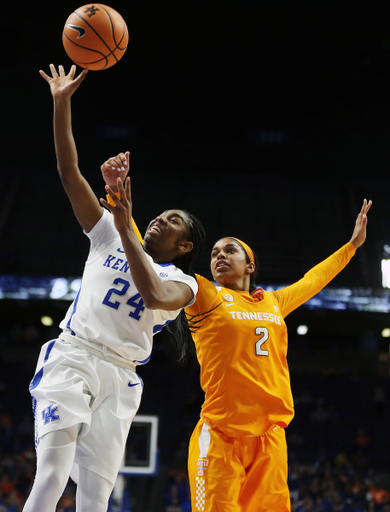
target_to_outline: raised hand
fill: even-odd
[[[40,70],[39,73],[49,84],[53,98],[65,97],[70,98],[84,79],[88,71],[85,68],[75,79],[76,66],[72,65],[70,72],[66,75],[62,64],[58,68],[58,72],[53,64],[50,64],[50,68],[52,76],[48,76],[44,71]]]
[[[122,183],[124,182],[130,168],[130,152],[128,151],[124,153],[120,153],[116,156],[109,159],[101,166],[102,175],[104,180],[107,185],[111,187],[115,191],[117,191],[117,179],[120,178]]]
[[[130,187],[130,178],[128,177],[125,182],[125,187],[124,194],[121,194],[120,198],[117,197],[113,188],[108,185],[105,188],[113,203],[108,203],[105,199],[101,198],[100,201],[114,216],[114,223],[117,230],[120,234],[127,231],[134,231],[132,220],[132,203]],[[118,190],[123,190],[122,179],[118,177],[116,185]]]
[[[368,203],[365,198],[363,204],[363,205],[361,210],[357,217],[355,226],[350,242],[354,245],[355,249],[361,246],[364,242],[366,238],[367,214],[370,209],[372,204],[371,199]]]

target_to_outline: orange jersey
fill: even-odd
[[[311,298],[332,280],[348,263],[356,251],[354,246],[349,243],[312,269],[299,282],[280,290],[271,292],[257,290],[251,294],[217,286],[201,276],[196,275],[199,287],[196,303],[185,310],[189,318],[208,312],[200,323],[201,326],[193,336],[201,369],[201,384],[206,396],[201,415],[204,422],[219,429],[228,436],[237,437],[263,434],[276,424],[284,428],[289,424],[294,414],[294,410],[287,359],[287,330],[284,318],[292,311]]]

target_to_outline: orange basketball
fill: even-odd
[[[100,70],[109,68],[118,62],[123,56],[127,48],[128,42],[128,30],[125,22],[120,14],[113,9],[105,5],[99,4],[87,4],[77,9],[70,15],[65,24],[63,32],[63,44],[66,52],[73,62],[81,67],[91,70]]]

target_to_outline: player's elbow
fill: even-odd
[[[148,294],[144,294],[144,296],[142,296],[144,303],[145,307],[152,310],[161,309],[165,309],[163,308],[165,300],[166,299],[165,294],[162,295],[158,293],[150,293]]]
[[[147,297],[149,298],[143,298],[144,304],[147,309],[153,310],[160,309],[159,307],[159,303],[156,299],[152,297]]]
[[[145,306],[149,309],[159,309],[167,311],[174,311],[183,308],[189,303],[193,296],[193,292],[190,287],[182,283],[167,282],[162,284],[163,286],[152,290],[149,288],[145,294],[145,298],[141,293]]]
[[[67,162],[57,162],[57,170],[63,185],[71,184],[75,181],[82,179],[80,171],[78,167],[77,161],[71,161]]]
[[[156,295],[149,296],[144,299],[144,304],[148,309],[153,310],[159,310],[157,309],[168,311],[175,310],[181,307],[176,304],[174,300],[170,297],[165,294],[164,296]]]

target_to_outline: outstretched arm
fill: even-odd
[[[120,200],[116,195],[112,188],[106,185],[106,190],[111,198],[110,203],[103,199],[99,199],[103,205],[110,210],[114,217],[115,226],[119,233],[134,282],[145,304],[148,309],[176,310],[182,308],[188,304],[193,297],[193,292],[190,287],[183,283],[171,281],[161,282],[159,278],[154,271],[148,260],[136,234],[132,220],[132,205],[130,187],[130,178],[127,178],[125,184],[125,190],[123,190],[121,178],[117,178],[117,189],[120,190]]]
[[[367,214],[370,209],[372,204],[371,199],[368,203],[365,198],[363,204],[363,205],[361,210],[356,220],[355,227],[350,241],[354,246],[357,250],[364,242],[366,238],[367,218]]]
[[[315,295],[322,289],[347,265],[357,249],[363,244],[366,238],[367,214],[373,202],[364,200],[362,208],[357,217],[353,233],[349,243],[348,243],[325,260],[307,272],[302,279],[290,286],[278,291],[272,292],[277,298],[283,316],[285,316],[307,301]]]
[[[39,74],[48,82],[53,97],[54,109],[53,127],[58,170],[63,187],[71,202],[76,217],[85,232],[89,232],[102,216],[102,208],[99,203],[89,184],[81,174],[78,165],[78,158],[76,146],[73,136],[71,120],[71,97],[86,76],[88,70],[84,70],[75,78],[76,66],[72,66],[70,71],[66,76],[63,66],[59,66],[58,72],[53,64],[50,64],[51,77],[41,70]]]

